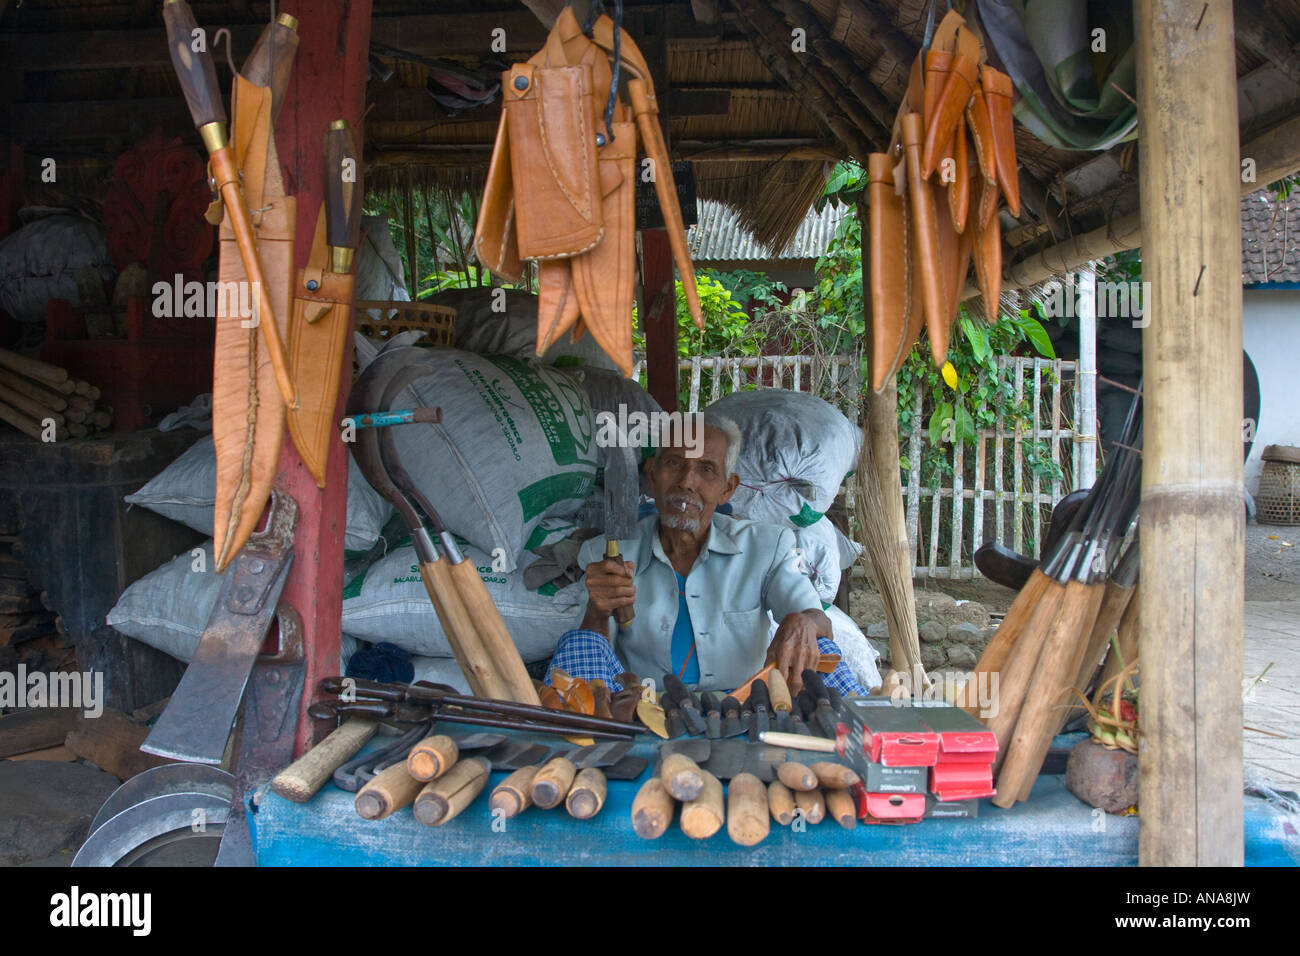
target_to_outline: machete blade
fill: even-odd
[[[253,534],[225,571],[223,585],[194,655],[168,705],[140,749],[159,756],[205,764],[220,764],[252,668],[261,650],[293,559],[292,542],[298,504],[278,487],[273,492],[267,530]]]

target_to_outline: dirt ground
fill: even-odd
[[[1248,523],[1245,532],[1245,601],[1284,601],[1300,598],[1300,527],[1262,525]],[[988,615],[998,615],[1007,612],[1017,592],[977,576],[973,581],[916,580],[918,622],[931,617],[946,625],[967,622],[982,626],[989,623]],[[865,629],[872,623],[885,620],[879,598],[868,581],[855,581],[851,602],[851,616]]]

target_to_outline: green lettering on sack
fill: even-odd
[[[594,461],[590,456],[592,435],[575,433],[574,425],[581,429],[587,416],[581,414],[583,399],[577,387],[558,376],[543,376],[538,366],[507,357],[494,357],[487,359],[508,377],[531,408],[546,438],[556,464],[564,466],[578,464],[593,465]]]
[[[590,495],[594,486],[591,475],[572,472],[549,476],[524,487],[518,493],[524,521],[530,521],[542,515],[546,510],[557,502],[566,499],[584,499]]]
[[[811,508],[809,504],[805,502],[800,511],[796,514],[789,516],[789,520],[798,527],[802,528],[806,528],[814,524],[822,518],[824,514],[816,511]]]

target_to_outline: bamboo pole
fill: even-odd
[[[1151,282],[1144,353],[1145,428],[1141,504],[1141,631],[1140,864],[1241,866],[1244,859],[1241,680],[1243,663],[1244,505],[1241,448],[1242,336],[1240,188],[1233,6],[1226,0],[1191,6],[1167,0],[1137,0],[1135,14],[1140,142],[1140,196],[1145,245],[1144,279]]]

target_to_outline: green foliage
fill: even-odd
[[[697,289],[705,326],[703,330],[698,329],[691,318],[680,280],[675,283],[678,332],[678,354],[683,357],[696,354],[709,355],[753,355],[759,352],[762,342],[750,327],[749,317],[728,287],[720,280],[709,274],[697,274]]]

